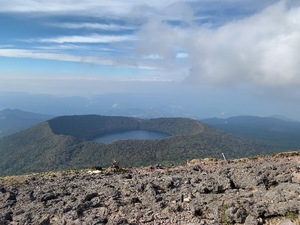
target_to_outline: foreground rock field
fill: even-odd
[[[0,225],[5,224],[92,224],[151,224],[214,225],[223,224],[227,225],[236,224],[257,225],[261,224],[284,225],[300,225],[300,151],[297,152],[283,153],[272,156],[262,156],[249,159],[242,159],[231,161],[207,159],[203,160],[191,160],[186,165],[169,168],[162,168],[158,166],[143,168],[121,168],[115,164],[111,167],[100,171],[94,170],[68,171],[0,178]]]

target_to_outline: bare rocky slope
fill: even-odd
[[[158,165],[141,168],[123,168],[114,163],[108,169],[95,170],[89,169],[83,170],[45,173],[8,177],[0,177],[0,224],[109,224],[178,224],[201,225],[236,224],[257,225],[261,224],[284,225],[299,225],[300,195],[300,151],[263,156],[225,161],[226,160],[202,159],[188,161],[186,165],[168,168],[163,168]]]

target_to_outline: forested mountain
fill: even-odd
[[[225,119],[213,118],[202,120],[202,122],[206,124],[241,137],[249,138],[258,140],[273,146],[274,148],[289,149],[300,149],[300,122],[275,118],[267,117],[243,116],[238,116]]]
[[[58,117],[39,124],[31,128],[10,136],[0,139],[0,175],[18,174],[22,173],[73,168],[83,168],[93,165],[108,166],[114,160],[118,161],[120,165],[127,166],[137,166],[155,164],[185,163],[187,159],[206,157],[210,157],[221,158],[223,153],[229,158],[249,156],[264,153],[268,153],[272,152],[268,146],[229,134],[207,126],[197,121],[183,118],[165,118],[144,120],[128,117],[115,117],[91,115],[84,116],[68,116]],[[117,132],[121,130],[136,130],[138,129],[149,130],[161,132],[170,135],[169,137],[161,140],[129,140],[117,141],[107,144],[94,142],[93,138],[112,132]]]
[[[14,110],[10,109],[5,109],[0,111],[0,138],[17,132],[23,130],[39,123],[47,120],[53,117],[53,116],[27,112],[15,109]]]

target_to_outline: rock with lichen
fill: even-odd
[[[231,224],[260,225],[264,224],[273,225],[299,225],[300,195],[300,185],[296,176],[299,172],[300,151],[291,155],[287,153],[275,156],[270,156],[232,161],[214,160],[207,161],[195,160],[187,165],[167,168],[158,167],[132,168],[123,168],[114,161],[109,168],[100,170],[96,173],[92,173],[88,170],[35,174],[0,178],[0,224],[133,224],[194,224],[201,225]]]

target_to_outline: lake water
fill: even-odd
[[[162,133],[153,131],[143,130],[132,130],[134,131],[130,131],[115,133],[107,135],[94,139],[94,141],[104,143],[110,143],[114,141],[121,140],[128,140],[132,139],[145,140],[151,140],[162,139],[168,137],[169,135]]]

